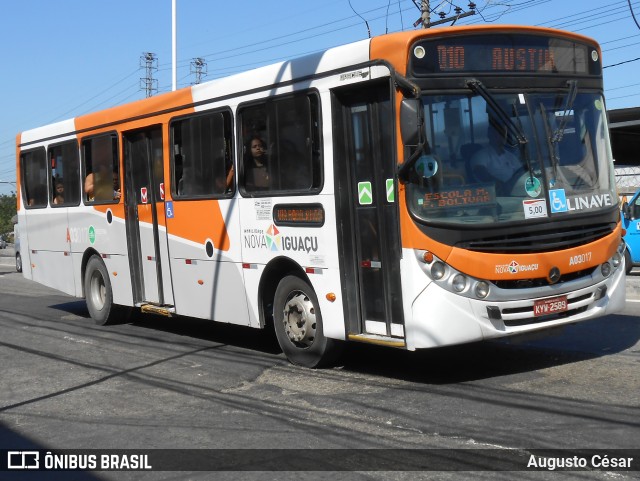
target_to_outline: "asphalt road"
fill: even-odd
[[[534,338],[522,338],[414,353],[356,344],[350,345],[340,366],[329,370],[308,370],[290,365],[279,351],[274,334],[186,318],[167,319],[153,316],[137,316],[129,323],[103,327],[93,325],[83,302],[26,280],[14,271],[9,249],[0,255],[0,449],[304,449],[311,453],[318,449],[394,448],[517,449],[525,457],[535,449],[640,449],[640,274],[636,271],[628,280],[629,303],[623,313],[571,326]],[[88,473],[30,474],[0,473],[0,479],[126,480],[130,479],[328,479],[330,472],[265,473],[247,472],[190,473],[164,472],[132,473],[101,471]],[[432,479],[466,479],[462,473],[342,472],[329,476],[334,479]],[[560,472],[473,473],[475,479],[559,479]],[[560,479],[631,479],[639,473],[584,471],[564,474]]]

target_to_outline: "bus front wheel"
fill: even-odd
[[[113,303],[113,296],[110,279],[106,267],[101,259],[94,255],[88,261],[85,272],[84,283],[86,302],[89,313],[97,325],[106,325],[113,322],[115,315],[115,311]]]
[[[322,317],[316,295],[313,289],[307,282],[296,276],[287,276],[280,281],[276,290],[274,300],[274,326],[279,345],[290,362],[304,367],[315,368],[329,365],[335,361],[341,350],[339,341],[325,337],[323,331]]]
[[[624,258],[625,256],[625,266],[626,274],[630,273],[633,267],[631,256],[628,249],[625,249]]]

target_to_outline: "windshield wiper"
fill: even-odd
[[[513,122],[511,118],[498,103],[493,96],[479,80],[471,79],[466,82],[468,87],[475,93],[481,96],[492,109],[500,118],[500,119],[514,136],[520,145],[526,145],[528,141],[523,131]]]
[[[551,128],[549,124],[549,120],[546,108],[541,101],[540,108],[543,120],[549,153],[553,171],[553,177],[550,183],[551,186],[555,185],[557,178],[557,167],[560,160],[556,152],[555,146],[562,140],[568,119],[577,95],[577,81],[573,80],[567,82],[569,89],[565,102],[561,119],[555,131],[551,134]]]
[[[567,122],[569,117],[568,113],[572,110],[577,94],[577,80],[571,80],[566,83],[569,87],[569,91],[566,98],[564,107],[560,122],[557,128],[554,132],[550,140],[553,143],[559,143],[562,139]]]
[[[553,172],[553,177],[549,182],[549,186],[552,187],[555,185],[557,178],[557,167],[559,159],[556,154],[554,145],[553,138],[549,124],[549,120],[547,114],[546,108],[542,102],[540,104],[540,109],[543,120],[543,124],[547,141],[547,145],[549,152],[549,156],[551,161]]]
[[[469,79],[466,83],[470,90],[482,97],[500,119],[517,141],[520,151],[526,162],[528,171],[531,176],[533,176],[533,172],[527,147],[528,140],[521,126],[516,125],[511,118],[500,105],[493,96],[479,80],[475,79]]]

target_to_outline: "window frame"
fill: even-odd
[[[48,165],[47,151],[45,146],[41,146],[30,149],[20,151],[21,191],[22,202],[25,208],[29,210],[47,208],[49,205],[48,197],[49,193],[49,186],[50,168]],[[44,156],[46,174],[45,181],[45,192],[46,190],[45,204],[29,205],[27,191],[28,187],[26,179],[27,179],[27,171],[25,168],[25,156],[37,152],[41,152]],[[39,183],[37,187],[41,187]]]
[[[171,119],[169,123],[170,162],[170,186],[172,199],[177,201],[190,200],[209,200],[228,199],[234,197],[237,189],[237,171],[235,145],[235,131],[233,111],[228,107],[215,108],[176,117]],[[230,150],[229,154],[233,171],[233,176],[230,190],[226,190],[222,193],[211,193],[186,195],[178,193],[178,185],[179,180],[176,179],[176,164],[175,159],[176,155],[175,148],[176,142],[174,132],[175,124],[200,117],[213,116],[219,114],[228,117],[222,121],[225,125],[229,120],[228,131],[224,130],[223,134],[229,134],[229,146]]]
[[[85,150],[85,143],[99,138],[108,136],[115,139],[116,144],[115,145],[116,162],[120,184],[122,185],[121,152],[121,140],[118,131],[114,130],[84,137],[79,141],[81,170],[81,199],[83,204],[87,206],[102,205],[106,205],[119,204],[122,198],[110,200],[94,201],[89,200],[86,194],[85,185],[86,178],[89,173],[87,173],[87,166]],[[112,157],[112,164],[114,159]]]
[[[241,103],[236,107],[237,127],[237,162],[238,166],[237,179],[238,189],[242,196],[249,198],[298,196],[318,195],[323,189],[325,180],[322,103],[321,95],[316,88],[295,91],[262,98]],[[270,126],[274,123],[273,117],[275,110],[273,104],[280,101],[294,98],[296,97],[304,97],[308,99],[315,98],[315,118],[311,101],[310,109],[311,115],[309,119],[310,127],[310,136],[312,140],[311,151],[311,173],[315,174],[316,169],[319,178],[317,186],[306,190],[296,189],[270,190],[269,189],[248,191],[245,187],[246,176],[244,162],[244,148],[245,136],[242,131],[243,127],[243,110],[262,105],[266,110],[266,128],[271,140]],[[313,164],[314,160],[314,153],[317,149],[317,169]],[[313,125],[315,119],[317,127]]]
[[[82,162],[78,139],[74,138],[69,140],[63,141],[47,146],[47,159],[49,172],[49,176],[52,181],[49,187],[49,202],[52,208],[72,207],[79,206],[83,195],[83,189],[79,184],[83,178],[81,170],[81,166]],[[56,204],[53,202],[55,195],[55,184],[53,181],[53,168],[50,156],[53,149],[67,144],[71,144],[75,144],[75,149],[77,153],[78,171],[78,177],[76,180],[78,191],[78,198],[72,202],[66,202],[62,204]]]

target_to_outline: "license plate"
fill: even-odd
[[[535,301],[533,308],[534,316],[543,316],[566,311],[568,308],[567,300],[567,296],[560,296],[552,298]]]

